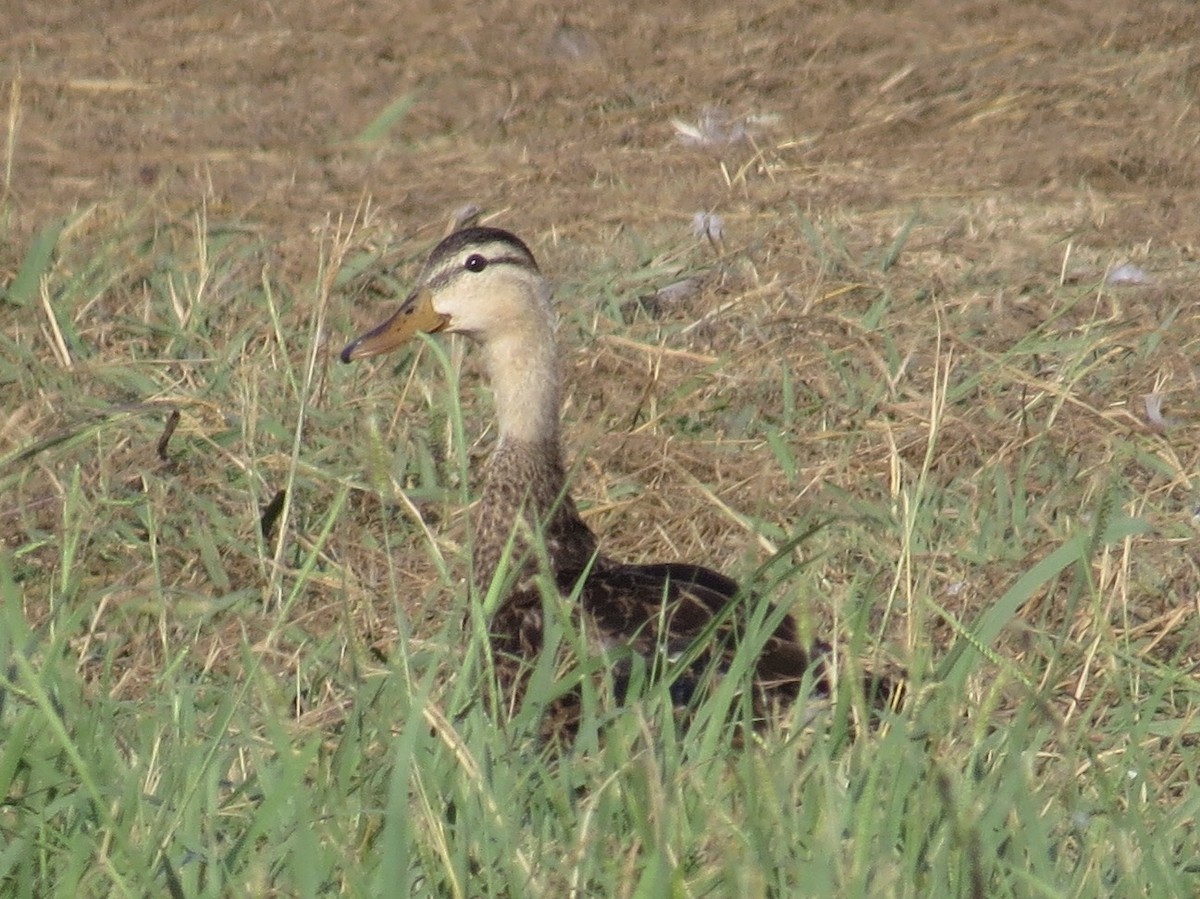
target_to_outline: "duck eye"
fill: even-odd
[[[486,268],[488,264],[488,260],[483,255],[477,254],[471,254],[465,261],[464,265],[467,270],[476,273],[480,272]]]

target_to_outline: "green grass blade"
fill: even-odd
[[[393,100],[365,127],[354,138],[355,143],[366,144],[374,143],[385,139],[388,135],[405,117],[416,101],[416,96],[412,94],[405,94]]]
[[[58,241],[68,223],[68,219],[59,219],[46,226],[35,235],[14,279],[0,295],[0,299],[19,307],[25,307],[39,294],[41,278],[50,271]]]
[[[1073,564],[1089,562],[1088,550],[1096,541],[1096,535],[1091,532],[1077,534],[1029,569],[983,614],[970,632],[961,632],[958,640],[939,665],[937,678],[949,684],[960,684],[968,673],[974,660],[973,650],[985,654],[1005,627],[1012,621],[1022,607],[1044,586]],[[1099,544],[1110,545],[1130,537],[1144,534],[1149,528],[1145,521],[1135,518],[1122,517],[1108,522],[1100,533]]]

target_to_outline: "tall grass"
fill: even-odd
[[[846,269],[857,287],[817,286],[846,300],[834,314],[813,294],[806,340],[773,332],[788,313],[725,258],[741,302],[704,294],[675,318],[625,320],[619,295],[589,307],[581,287],[612,280],[602,266],[564,273],[565,335],[573,345],[623,328],[624,343],[591,342],[574,367],[568,416],[601,472],[579,465],[589,517],[634,554],[682,541],[682,554],[728,562],[717,529],[763,553],[759,587],[837,645],[845,672],[896,656],[912,677],[908,705],[868,727],[855,677],[842,677],[832,703],[806,702],[793,726],[733,749],[736,685],[749,653],[686,723],[674,717],[663,683],[618,710],[578,672],[538,671],[525,713],[501,728],[479,696],[487,669],[481,603],[463,588],[463,508],[488,396],[472,373],[457,381],[461,351],[422,347],[415,356],[344,371],[329,354],[349,333],[357,233],[330,229],[312,284],[273,280],[268,249],[201,216],[152,231],[135,218],[115,232],[42,232],[24,258],[4,315],[6,413],[28,429],[0,446],[5,546],[0,552],[0,891],[2,896],[379,896],[1188,896],[1200,889],[1194,839],[1200,804],[1194,614],[1161,601],[1186,528],[1175,524],[1162,447],[1135,433],[1103,436],[1087,391],[1130,377],[1105,349],[1119,338],[1133,359],[1174,336],[1130,332],[1088,310],[1084,291],[1063,286],[1050,323],[1006,347],[987,345],[969,314],[939,319],[892,265],[904,242],[860,265],[851,238],[803,221],[796,235],[836,249],[820,266]],[[578,746],[558,757],[539,745],[537,709],[575,677],[585,686],[585,720]],[[627,282],[634,291],[708,264],[646,241]],[[565,647],[579,642],[564,614],[551,635]],[[685,328],[709,312],[719,338]],[[181,413],[175,434],[163,434],[170,410]],[[687,456],[686,477],[664,460]],[[263,516],[280,490],[286,506]]]

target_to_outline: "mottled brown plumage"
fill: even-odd
[[[622,564],[604,556],[566,489],[559,426],[561,385],[550,291],[526,245],[507,231],[474,227],[451,234],[434,249],[420,276],[417,287],[393,318],[349,344],[341,356],[346,362],[388,351],[418,332],[463,332],[481,345],[496,398],[499,439],[484,472],[482,493],[473,525],[473,586],[483,597],[502,576],[507,592],[488,626],[505,707],[513,711],[523,698],[530,665],[543,646],[545,604],[537,582],[540,540],[549,574],[563,596],[578,597],[573,609],[580,627],[595,640],[597,651],[612,651],[618,699],[630,678],[630,651],[644,657],[650,670],[688,654],[696,656],[674,682],[673,696],[685,703],[706,672],[720,671],[734,650],[753,601],[730,579],[704,567],[678,563],[647,565]],[[819,691],[828,690],[822,667],[811,664],[827,647],[801,645],[792,617],[783,615],[756,659],[752,699],[756,717],[766,719],[775,707],[795,700],[807,673]],[[547,712],[546,736],[571,737],[578,723],[578,693],[571,690]],[[693,645],[704,634],[704,648]],[[507,552],[510,565],[500,565]]]

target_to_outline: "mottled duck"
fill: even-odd
[[[393,316],[347,345],[340,356],[346,362],[386,353],[420,333],[462,333],[480,346],[494,395],[499,437],[483,472],[482,492],[473,517],[473,587],[485,597],[498,576],[510,587],[488,624],[493,658],[505,706],[510,712],[520,704],[532,662],[543,647],[545,606],[536,573],[549,573],[562,596],[573,599],[577,623],[612,663],[613,684],[619,700],[627,687],[634,655],[646,659],[646,671],[660,671],[683,657],[688,664],[673,676],[670,693],[676,702],[687,703],[705,672],[726,668],[756,599],[727,577],[703,566],[682,563],[626,564],[607,558],[567,490],[560,430],[562,384],[551,289],[523,240],[497,228],[473,227],[457,231],[438,243],[418,276],[417,285]],[[792,616],[776,613],[774,631],[763,636],[751,679],[752,712],[758,721],[797,698],[806,675],[817,692],[826,693],[825,644],[803,645]],[[569,691],[546,712],[544,734],[571,737],[578,724],[578,691]],[[703,648],[692,644],[702,635],[707,642]]]

